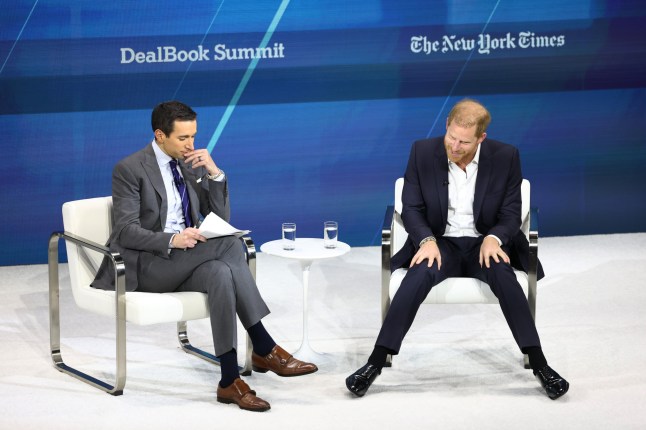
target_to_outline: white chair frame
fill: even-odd
[[[101,197],[69,202],[63,205],[64,232],[55,232],[50,236],[48,252],[50,340],[50,351],[55,368],[92,386],[115,396],[123,394],[126,381],[126,322],[144,325],[165,322],[176,322],[178,339],[182,350],[219,366],[219,360],[212,354],[191,345],[187,332],[187,321],[210,317],[205,293],[195,292],[159,293],[125,292],[125,264],[121,256],[100,243],[106,243],[112,224],[112,197]],[[78,306],[92,312],[113,317],[116,325],[116,361],[115,380],[113,384],[98,379],[66,364],[63,360],[61,350],[60,301],[59,272],[59,239],[65,240],[68,257],[73,296]],[[98,266],[96,258],[110,258],[114,269],[115,291],[93,289],[90,285]],[[99,222],[100,228],[88,230],[83,237],[75,232],[80,220],[70,221],[72,210],[82,207],[92,212],[87,217],[95,223]],[[256,256],[255,245],[250,237],[246,236],[242,238],[245,247],[247,260],[252,276],[256,280]],[[241,370],[242,376],[251,374],[252,343],[247,335],[245,363]],[[159,309],[160,304],[173,311],[165,315],[152,314],[152,308]],[[92,258],[86,250],[96,251],[98,257]]]
[[[406,269],[399,269],[391,274],[390,267],[390,261],[392,256],[399,251],[406,241],[407,235],[401,217],[402,204],[401,197],[404,179],[400,177],[395,184],[395,205],[387,206],[382,228],[381,263],[381,309],[383,322],[390,306],[391,300],[398,288],[405,274]],[[538,254],[538,210],[530,206],[530,182],[525,179],[522,184],[522,220],[521,229],[529,241],[529,269],[527,273],[515,270],[516,275],[527,297],[532,317],[535,321],[536,305]],[[472,278],[450,278],[433,287],[423,304],[478,303],[498,304],[498,300],[486,283]],[[524,354],[524,367],[529,368],[528,356]],[[386,366],[391,366],[392,357],[388,356]]]

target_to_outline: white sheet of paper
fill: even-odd
[[[231,225],[211,211],[203,221],[199,228],[199,233],[208,239],[218,237],[233,235],[237,237],[243,236],[249,233],[251,230],[239,230]]]

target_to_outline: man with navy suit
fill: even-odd
[[[221,377],[217,389],[217,401],[224,403],[233,403],[246,410],[263,411],[270,409],[270,404],[261,398],[240,378],[237,361],[236,316],[240,319],[253,344],[252,370],[263,373],[271,371],[281,376],[300,376],[318,371],[316,365],[298,360],[277,345],[265,329],[261,321],[269,312],[247,265],[241,241],[234,236],[206,239],[197,228],[201,220],[211,212],[228,221],[230,213],[227,177],[214,161],[207,149],[195,149],[194,141],[197,130],[196,113],[188,106],[175,100],[157,105],[152,112],[153,141],[144,148],[117,163],[112,176],[113,228],[108,244],[111,250],[121,254],[125,262],[126,290],[159,293],[175,291],[196,291],[207,293],[215,352],[221,363]],[[104,261],[93,283],[94,288],[113,289],[114,270]]]
[[[521,351],[527,354],[534,373],[550,398],[555,399],[567,393],[569,383],[548,366],[526,298],[513,271],[513,267],[527,271],[529,246],[521,229],[521,189],[522,177],[518,150],[512,146],[487,138],[486,130],[491,116],[484,106],[472,99],[464,99],[454,106],[447,119],[445,137],[421,140],[413,144],[405,175],[402,196],[402,218],[408,237],[406,244],[391,260],[391,270],[410,267],[393,299],[367,363],[346,379],[346,386],[354,395],[363,396],[382,370],[388,354],[398,354],[403,340],[413,321],[420,305],[433,287],[449,277],[473,277],[487,282],[498,299],[504,316]],[[539,267],[539,278],[544,275]]]

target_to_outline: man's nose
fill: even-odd
[[[458,151],[460,146],[460,142],[456,141],[451,143],[451,148],[453,152],[457,152]]]

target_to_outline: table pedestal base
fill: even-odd
[[[309,344],[301,344],[298,350],[295,351],[292,355],[298,359],[306,362],[310,362],[318,365],[322,362],[328,359],[329,354],[321,353],[312,349]]]
[[[302,342],[298,350],[291,354],[298,359],[316,364],[323,363],[331,361],[331,355],[317,352],[309,345],[308,320],[308,300],[309,278],[310,269],[313,261],[328,258],[338,257],[345,254],[350,251],[350,246],[342,242],[338,242],[336,247],[332,249],[325,249],[323,239],[304,238],[300,239],[296,239],[295,250],[283,250],[282,241],[277,240],[265,243],[261,247],[261,251],[273,255],[288,258],[296,259],[300,261],[302,272],[303,296],[303,329]]]
[[[303,291],[303,333],[302,342],[299,348],[292,355],[303,361],[311,362],[315,364],[325,360],[327,354],[320,353],[314,350],[309,344],[308,323],[308,300],[309,276],[312,260],[301,260]]]

